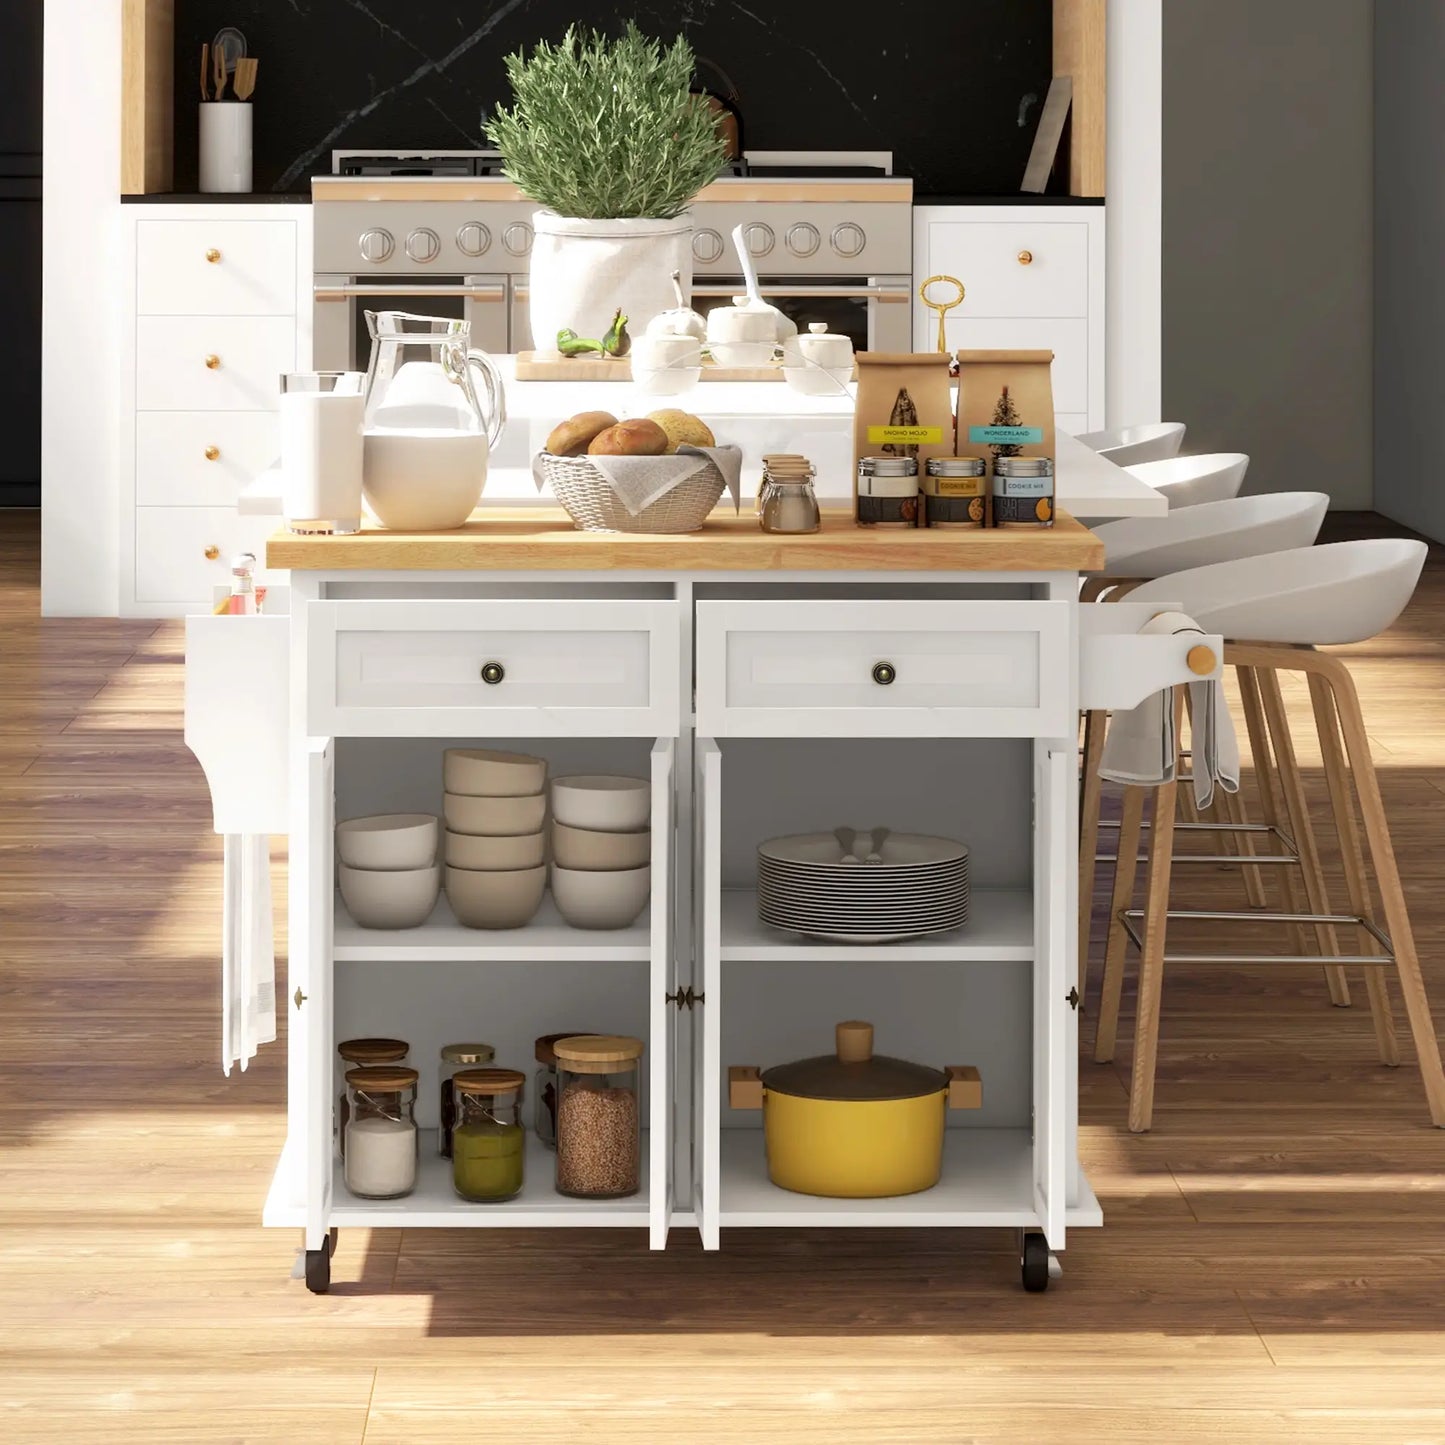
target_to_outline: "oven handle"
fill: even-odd
[[[763,298],[772,297],[806,299],[876,299],[889,302],[904,301],[911,299],[911,285],[832,285],[810,286],[805,284],[773,285],[764,284],[759,287],[759,293]],[[742,283],[735,285],[694,285],[691,289],[691,296],[706,298],[725,298],[738,293]]]
[[[318,284],[314,286],[314,299],[318,302],[341,302],[355,298],[379,297],[432,298],[459,297],[482,302],[505,300],[506,289],[504,285],[395,284],[370,283],[366,284]]]

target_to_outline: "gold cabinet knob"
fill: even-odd
[[[221,454],[219,448],[214,445],[208,445],[203,452],[206,460],[212,462],[219,460]]]
[[[208,263],[217,264],[222,260],[221,252],[217,249],[211,248],[206,251],[206,259]]]
[[[1019,252],[1017,258],[1019,264],[1027,266],[1033,262],[1033,253],[1026,249]]]
[[[218,559],[220,554],[220,549],[214,545],[209,545],[204,550],[204,555],[207,560],[213,561]]]
[[[205,359],[205,366],[211,370],[215,370],[219,368],[221,364],[219,356],[214,354],[208,354]]]

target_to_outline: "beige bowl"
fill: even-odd
[[[454,868],[478,871],[513,871],[539,867],[545,860],[545,834],[541,832],[516,836],[470,835],[448,831],[445,836],[445,863]]]
[[[444,788],[451,794],[491,797],[512,797],[539,794],[546,786],[547,760],[529,755],[482,749],[447,749],[444,754]]]
[[[487,871],[468,870],[448,866],[446,870],[446,891],[454,913],[463,926],[484,929],[518,929],[531,921],[540,906],[546,885],[546,867],[542,866],[521,870]]]
[[[493,837],[511,837],[534,834],[542,830],[546,814],[547,796],[540,792],[530,796],[500,797],[467,796],[448,792],[444,798],[444,816],[447,829],[453,833]]]
[[[635,922],[647,904],[650,894],[650,867],[619,871],[584,871],[567,869],[554,864],[551,871],[553,897],[559,911],[566,922],[580,929],[621,929]]]
[[[650,784],[646,779],[608,775],[575,775],[555,779],[551,791],[553,814],[557,821],[572,828],[609,832],[635,832],[648,827],[651,807]]]
[[[439,892],[440,868],[436,865],[416,870],[361,870],[340,863],[338,870],[342,898],[353,920],[361,927],[372,929],[404,929],[418,927],[426,921],[435,906]]]
[[[640,868],[650,863],[651,833],[648,829],[632,832],[608,832],[570,827],[554,821],[552,833],[554,862],[566,869],[588,871],[614,871]]]
[[[409,813],[355,818],[338,823],[336,827],[336,851],[341,862],[352,868],[366,870],[415,870],[427,868],[436,861],[437,851],[438,819],[430,814]]]

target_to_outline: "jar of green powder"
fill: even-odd
[[[517,1197],[524,1184],[525,1134],[521,1118],[521,1096],[526,1077],[519,1071],[499,1068],[482,1068],[457,1072],[451,1079],[454,1096],[454,1121],[452,1129],[453,1182],[456,1193],[469,1202],[496,1203]]]

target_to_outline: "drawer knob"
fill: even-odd
[[[206,259],[209,264],[219,264],[222,258],[221,252],[218,249],[213,248],[206,250]]]
[[[1033,260],[1033,253],[1026,249],[1019,252],[1017,258],[1019,264],[1027,266],[1031,264]]]
[[[205,366],[209,369],[214,371],[220,367],[221,361],[218,355],[214,354],[210,354],[205,357]]]
[[[212,462],[219,460],[220,456],[220,449],[214,445],[210,445],[205,448],[204,455],[206,460]]]
[[[1199,676],[1207,676],[1214,671],[1216,664],[1216,656],[1213,650],[1204,644],[1192,646],[1187,654],[1186,661],[1190,671]]]
[[[489,685],[495,685],[501,683],[505,676],[505,670],[503,665],[494,661],[483,665],[481,673],[482,680]]]
[[[891,685],[896,679],[897,673],[893,664],[884,661],[876,663],[873,667],[871,675],[874,682],[881,686]]]
[[[204,548],[204,555],[207,560],[213,561],[218,559],[220,554],[219,548],[213,544]]]

